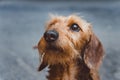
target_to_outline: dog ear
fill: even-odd
[[[42,54],[40,59],[41,63],[38,69],[38,71],[40,71],[47,67],[48,65],[44,60],[45,53]]]
[[[39,71],[41,71],[42,70],[48,66],[46,63],[42,62],[39,67],[38,70]]]
[[[99,67],[101,62],[104,55],[104,52],[103,47],[101,43],[95,35],[96,34],[91,34],[89,42],[85,45],[84,52],[83,56],[84,54],[84,61],[87,66],[91,69],[97,70]]]

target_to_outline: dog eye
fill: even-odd
[[[80,31],[80,28],[78,24],[74,23],[73,23],[70,28],[72,30],[77,32]]]

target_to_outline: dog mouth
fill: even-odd
[[[55,45],[51,45],[49,44],[46,48],[46,50],[59,53],[61,52],[65,52],[64,51],[62,48]]]

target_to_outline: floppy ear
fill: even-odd
[[[44,57],[45,53],[42,54],[40,59],[41,63],[38,69],[38,71],[40,71],[47,67],[49,65],[44,61]]]
[[[101,62],[104,55],[104,51],[101,43],[95,35],[93,32],[90,37],[90,38],[89,42],[85,45],[84,52],[83,56],[84,54],[84,61],[87,66],[91,69],[96,70],[99,68]]]
[[[39,67],[38,70],[39,71],[40,71],[47,67],[49,65],[47,64],[43,62],[42,62]]]

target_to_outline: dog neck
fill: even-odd
[[[49,76],[47,76],[48,80],[99,80],[97,79],[93,79],[91,73],[90,74],[90,69],[86,66],[82,60],[79,59],[71,61],[66,64],[62,65],[63,64],[58,64],[49,66],[50,71],[49,69],[48,73],[49,71]]]

